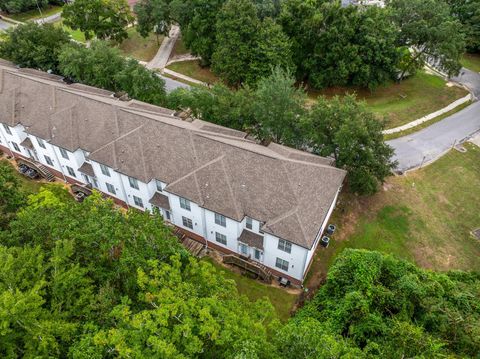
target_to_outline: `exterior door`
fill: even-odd
[[[247,256],[248,256],[248,246],[242,243],[240,243],[239,246],[239,250],[242,255]]]

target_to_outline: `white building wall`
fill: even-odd
[[[265,265],[299,280],[302,280],[304,268],[308,250],[292,243],[291,254],[279,249],[278,248],[278,238],[265,232],[264,249],[264,263]],[[281,269],[276,267],[276,259],[277,257],[289,262],[288,272]]]
[[[169,197],[173,221],[174,224],[180,227],[195,233],[205,238],[206,236],[203,218],[203,209],[193,202],[190,202],[191,206],[191,210],[189,211],[184,209],[180,207],[180,197],[174,194],[169,193]],[[182,216],[192,219],[193,229],[188,228],[183,225],[182,220]]]
[[[54,160],[58,160],[59,163],[65,176],[72,178],[82,183],[86,184],[86,180],[82,177],[80,172],[78,172],[78,168],[84,163],[81,161],[80,157],[77,153],[82,151],[80,150],[73,152],[66,150],[68,158],[69,159],[65,159],[62,155],[59,147],[54,145],[50,145],[55,153],[56,158],[55,156]],[[75,176],[70,175],[66,167],[67,166],[72,168],[75,174]]]
[[[0,138],[2,140],[2,144],[7,147],[14,152],[20,154],[24,156],[29,157],[29,155],[25,148],[19,145],[27,136],[22,125],[18,125],[14,127],[6,126],[10,129],[11,135],[5,129],[3,123],[0,126],[1,135]],[[17,151],[12,144],[12,142],[16,143],[20,150],[21,151]]]
[[[119,199],[127,203],[126,198],[123,188],[123,184],[120,177],[121,175],[115,171],[111,168],[107,166],[109,170],[110,176],[104,175],[101,170],[100,164],[94,161],[90,161],[98,182],[99,190],[111,196]],[[116,194],[113,194],[108,191],[106,184],[107,182],[111,184],[115,189]]]
[[[241,233],[242,229],[241,223],[227,217],[226,218],[226,226],[224,227],[215,223],[215,212],[209,211],[211,210],[204,209],[205,213],[205,219],[207,236],[207,240],[221,247],[223,247],[235,252],[238,252],[238,242],[237,240]],[[225,235],[227,238],[227,244],[225,245],[216,241],[216,232]]]
[[[120,179],[126,194],[127,201],[126,201],[128,205],[138,209],[146,210],[147,209],[151,209],[151,207],[148,201],[150,200],[148,185],[138,180],[137,179],[138,189],[134,188],[130,186],[129,177],[123,174],[119,174]],[[133,196],[135,196],[141,199],[143,206],[141,207],[135,204]]]

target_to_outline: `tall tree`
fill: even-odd
[[[462,23],[464,32],[466,36],[466,47],[469,52],[480,52],[480,0],[447,0],[451,8],[452,15]]]
[[[85,37],[88,41],[95,36],[100,39],[111,39],[119,42],[129,36],[126,30],[128,25],[132,23],[134,19],[131,13],[130,8],[126,0],[75,0],[64,7],[62,16],[65,24],[75,30],[80,30],[85,33]]]
[[[256,125],[254,129],[256,137],[262,141],[267,143],[271,141],[293,146],[301,146],[302,138],[300,131],[300,121],[305,113],[305,107],[306,95],[303,89],[299,89],[295,87],[295,80],[291,73],[283,70],[278,67],[274,68],[270,76],[259,81],[257,89],[254,93],[253,112],[255,117]]]
[[[349,95],[342,98],[336,97],[331,100],[319,96],[317,102],[303,122],[304,134],[307,146],[320,155],[333,156],[337,167],[346,169],[348,173],[348,182],[352,191],[362,194],[371,194],[377,191],[378,184],[383,182],[386,177],[390,175],[396,163],[391,160],[394,150],[384,142],[382,131],[383,125],[373,114],[367,110],[364,104],[356,101],[355,96]]]
[[[0,228],[8,223],[15,214],[18,209],[24,204],[26,199],[25,196],[21,190],[19,182],[16,176],[14,175],[13,170],[10,166],[0,163]]]
[[[0,10],[4,11],[9,14],[18,13],[34,9],[42,8],[46,6],[50,2],[47,0],[0,0]]]
[[[246,80],[252,58],[252,49],[255,47],[257,35],[260,23],[257,15],[255,6],[251,0],[228,0],[222,8],[217,20],[216,29],[216,48],[212,58],[212,70],[221,77],[228,83],[232,85],[238,85],[242,83]]]
[[[137,19],[137,30],[144,39],[152,32],[157,35],[157,43],[158,41],[158,35],[163,35],[168,36],[171,26],[174,21],[172,17],[170,2],[169,0],[141,0],[135,4],[134,9]]]
[[[70,42],[70,36],[61,28],[57,28],[50,24],[39,25],[35,23],[31,22],[30,23],[22,24],[8,30],[6,35],[4,41],[0,41],[0,56],[4,58],[8,59],[22,67],[29,67],[46,71],[50,70],[56,73],[58,72],[58,56],[63,45]]]
[[[413,72],[427,62],[433,65],[450,76],[458,74],[461,67],[460,58],[465,50],[465,43],[461,23],[452,17],[447,3],[443,0],[389,0],[388,5],[392,11],[392,18],[400,29],[399,38],[399,46],[403,46],[409,49],[411,53],[410,59],[405,64],[401,75],[402,79],[406,73]]]

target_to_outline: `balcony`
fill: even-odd
[[[243,269],[244,270],[254,274],[260,279],[265,282],[270,283],[272,278],[272,274],[268,268],[257,262],[251,260],[245,257],[234,255],[226,255],[222,257],[225,264],[231,264]]]

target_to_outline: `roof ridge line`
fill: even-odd
[[[167,187],[169,187],[177,183],[191,175],[200,170],[222,159],[225,155],[226,154],[222,154],[222,155],[196,168],[190,172],[179,178],[167,185]]]
[[[226,154],[223,154],[220,161],[221,163],[222,168],[224,172],[225,176],[227,180],[227,185],[231,195],[235,208],[237,216],[238,217],[240,218],[241,216],[241,211],[239,211],[237,200],[234,194],[233,190],[231,186],[230,180],[231,180],[226,170],[224,161],[225,155]]]

